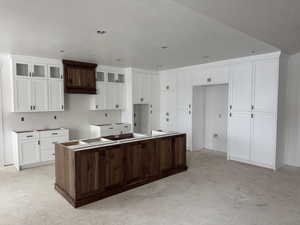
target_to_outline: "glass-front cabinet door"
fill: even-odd
[[[62,66],[58,65],[49,65],[48,67],[49,71],[49,75],[50,79],[63,79]]]
[[[46,78],[46,65],[42,64],[33,64],[32,67],[32,77],[35,78]]]
[[[17,77],[23,77],[23,78],[31,76],[30,75],[30,65],[27,63],[20,62],[16,62],[15,65],[15,72]]]

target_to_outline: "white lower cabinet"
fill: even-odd
[[[15,160],[15,165],[18,170],[44,164],[47,163],[55,161],[55,142],[65,142],[69,140],[69,131],[66,129],[54,129],[52,130],[47,130],[27,132],[13,132],[13,141]]]
[[[30,140],[25,140],[21,141],[20,146],[20,164],[23,165],[36,163],[40,161],[40,154],[39,150],[38,139],[32,139]]]
[[[131,124],[123,123],[117,123],[115,124],[106,124],[94,125],[90,125],[91,137],[95,138],[108,136],[113,135],[117,135],[129,133],[131,132]]]

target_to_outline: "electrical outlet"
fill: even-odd
[[[24,122],[24,117],[21,117],[21,122]]]
[[[55,121],[57,118],[56,114],[54,117]]]
[[[108,113],[105,113],[105,117],[108,117]]]

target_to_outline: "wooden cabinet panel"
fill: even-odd
[[[124,181],[124,150],[123,152],[120,146],[119,146],[117,147],[110,148],[106,150],[106,177],[105,175],[106,183],[106,187],[109,188],[122,185]]]
[[[105,162],[105,155],[106,155],[104,150],[97,150],[95,151],[82,151],[76,155],[76,162],[77,168],[76,166],[77,174],[76,178],[77,190],[77,195],[79,199],[94,192],[104,191],[105,185],[105,169],[106,171]]]
[[[134,183],[139,181],[143,178],[142,161],[142,151],[141,144],[138,142],[134,142],[136,143],[126,144],[124,147],[125,152],[126,156],[125,172],[126,174],[126,183]]]
[[[159,139],[156,143],[159,152],[160,158],[160,171],[163,172],[170,170],[173,166],[173,158],[172,143],[172,139],[168,138],[161,138],[163,139]]]
[[[184,167],[186,164],[186,137],[184,136],[180,136],[173,139],[174,162],[174,167],[176,168],[180,167]]]
[[[63,60],[64,68],[65,88],[65,92],[68,93],[73,93],[92,94],[96,94],[96,64],[72,61],[67,60]]]
[[[159,153],[156,147],[155,141],[146,141],[148,142],[143,142],[141,145],[142,151],[143,171],[144,177],[151,177],[159,175]]]
[[[187,170],[185,157],[186,149],[185,143],[186,141],[186,135],[175,135],[177,136],[166,137],[132,142],[114,146],[110,146],[80,151],[72,151],[68,149],[66,144],[56,144],[56,183],[55,188],[75,207],[79,206],[116,194],[170,175]],[[75,154],[75,164],[72,158]],[[76,184],[74,186],[74,178]]]

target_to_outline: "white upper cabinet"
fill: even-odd
[[[254,63],[253,89],[253,100],[254,110],[258,112],[272,112],[276,111],[277,103],[277,93],[273,92],[278,89],[278,63],[273,59],[258,61]]]
[[[61,65],[48,65],[48,70],[49,78],[52,79],[63,79],[63,69]]]
[[[251,111],[251,107],[252,81],[252,67],[253,69],[252,63],[241,63],[243,64],[232,65],[230,69],[230,106],[229,106],[232,111],[240,112],[247,111]]]
[[[31,93],[32,99],[32,111],[36,111],[40,112],[44,111],[48,111],[48,81],[44,79],[32,79],[31,85],[31,89],[32,95]]]
[[[64,87],[63,80],[50,79],[49,82],[49,111],[64,111]]]
[[[133,104],[147,104],[151,103],[151,86],[152,80],[151,82],[152,76],[152,75],[148,73],[147,72],[147,71],[133,69],[133,78],[132,82],[133,86]]]
[[[31,65],[32,67],[31,77],[34,78],[39,78],[46,79],[47,77],[47,65],[45,64],[37,64],[35,63]]]
[[[192,78],[190,73],[188,71],[180,70],[178,71],[177,71],[175,75],[177,79],[176,83],[177,103],[177,108],[187,110],[190,108],[191,108],[192,102],[192,90],[193,90],[191,78]]]
[[[58,111],[63,111],[64,107],[63,104],[64,100],[64,89],[63,82],[62,65],[59,60],[22,56],[11,56],[14,95],[13,102],[13,112],[33,112]],[[59,80],[59,83],[55,83],[54,81]]]
[[[120,69],[111,67],[107,68],[101,68],[101,67],[97,69],[96,76],[96,80],[97,94],[90,97],[90,110],[120,110],[124,109],[125,105],[126,90],[125,87],[125,78],[124,71]]]
[[[31,101],[32,103],[31,90],[31,81],[28,79],[17,79],[15,80],[14,91],[14,111],[17,112],[28,112],[32,110],[32,106]]]
[[[170,70],[168,71],[162,71],[160,74],[160,82],[161,92],[172,92],[176,91],[176,74],[175,70]]]

